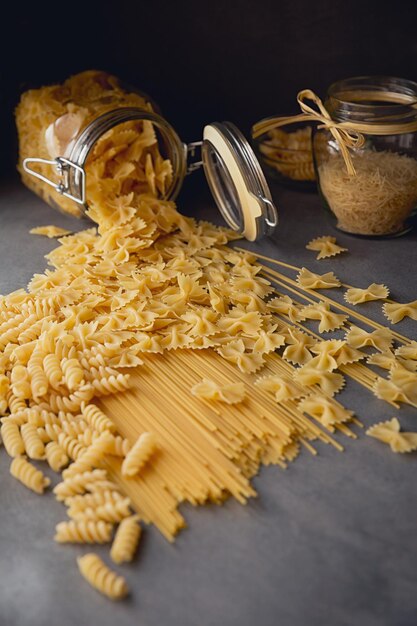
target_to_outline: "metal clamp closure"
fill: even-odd
[[[85,205],[85,172],[83,168],[75,163],[63,157],[58,157],[52,160],[32,157],[23,159],[23,168],[26,172],[42,181],[55,189],[60,194],[74,201],[79,204]],[[53,181],[31,167],[30,164],[39,163],[54,166],[59,178],[58,182]]]
[[[196,141],[186,145],[187,169],[187,175],[190,174],[200,168],[203,164],[201,153],[202,141]],[[197,151],[199,154],[199,156],[196,156]],[[190,161],[190,159],[195,159],[194,161]]]

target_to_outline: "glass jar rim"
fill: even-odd
[[[411,80],[388,76],[377,76],[357,76],[337,81],[331,84],[327,92],[327,104],[331,110],[330,114],[345,119],[371,115],[372,119],[366,121],[380,123],[382,117],[391,121],[396,118],[417,117],[417,83]]]

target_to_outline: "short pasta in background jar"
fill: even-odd
[[[288,125],[272,129],[254,140],[257,153],[267,175],[288,187],[300,190],[312,191],[316,189],[315,177],[312,148],[312,125],[288,123]]]
[[[87,71],[67,79],[63,84],[44,87],[24,93],[15,113],[19,137],[19,169],[24,183],[52,206],[76,216],[86,214],[94,220],[98,212],[119,212],[122,220],[142,199],[175,200],[187,174],[202,166],[219,210],[231,228],[252,241],[272,232],[277,224],[277,212],[260,166],[249,144],[239,130],[229,122],[215,122],[204,127],[203,140],[187,144],[183,143],[174,129],[162,116],[150,98],[139,91],[124,87],[116,77],[100,71]]]
[[[325,108],[333,121],[342,129],[359,133],[361,141],[349,153],[354,172],[349,172],[339,143],[330,129],[318,127],[314,133],[313,144],[317,181],[323,201],[338,229],[351,234],[366,236],[397,236],[410,230],[408,219],[415,212],[417,205],[417,83],[402,79],[387,77],[358,77],[337,82],[329,88]]]

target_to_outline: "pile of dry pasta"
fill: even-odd
[[[296,457],[300,444],[315,453],[310,441],[321,440],[343,449],[333,434],[355,436],[348,426],[356,418],[332,397],[344,387],[344,374],[350,375],[391,403],[407,402],[416,406],[416,346],[387,328],[368,332],[351,324],[347,312],[337,313],[322,293],[317,299],[315,290],[341,286],[335,275],[316,275],[304,269],[296,281],[257,263],[254,256],[224,246],[233,235],[225,230],[181,216],[172,204],[145,195],[124,197],[126,213],[101,214],[94,228],[60,238],[60,245],[46,256],[51,268],[35,275],[27,287],[1,299],[1,433],[6,450],[13,458],[11,473],[34,491],[43,492],[50,482],[31,460],[45,460],[55,472],[62,472],[62,481],[54,487],[55,496],[67,506],[68,519],[57,526],[56,541],[98,543],[111,541],[114,524],[119,524],[110,555],[117,563],[131,558],[139,536],[138,519],[154,523],[169,540],[185,524],[177,506],[182,502],[221,502],[229,493],[242,502],[255,493],[248,481],[262,463],[284,464]],[[128,587],[94,555],[80,559],[80,569],[93,584],[113,598],[124,595]],[[367,356],[360,348],[371,344],[378,352],[369,361],[390,371],[390,379],[381,378],[359,361]],[[320,334],[344,328],[345,338],[325,340],[301,325],[305,319],[318,320]],[[305,300],[276,291],[266,276]],[[394,340],[400,338],[404,345],[392,352]],[[100,215],[99,207],[93,207],[92,216]]]
[[[262,266],[251,253],[227,247],[236,236],[228,230],[179,215],[173,203],[157,199],[158,157],[154,140],[146,147],[146,128],[142,127],[130,135],[110,134],[90,163],[89,212],[93,227],[59,238],[59,246],[47,255],[49,268],[31,278],[27,291],[22,289],[0,298],[0,388],[1,436],[7,453],[12,457],[11,473],[31,490],[42,494],[52,481],[37,463],[43,461],[59,476],[52,487],[56,498],[66,506],[67,518],[57,525],[55,540],[64,543],[111,543],[110,559],[118,565],[133,558],[141,533],[140,521],[154,524],[169,541],[186,524],[178,508],[184,501],[197,505],[210,501],[220,503],[230,495],[242,503],[255,494],[250,482],[261,464],[285,465],[297,457],[301,446],[315,454],[315,440],[343,449],[338,436],[357,437],[352,427],[362,425],[336,398],[348,375],[397,408],[401,402],[417,406],[417,344],[322,294],[321,290],[343,288],[341,281],[331,271],[321,275],[271,259]],[[115,600],[128,592],[126,581],[91,552],[78,559],[80,572],[93,586]],[[372,284],[367,290],[348,288],[345,300],[353,306],[380,298],[392,323],[406,315],[417,318],[417,301],[403,305],[388,300],[388,288]],[[399,433],[399,425],[392,421],[372,434],[406,452],[417,445],[410,433]],[[308,244],[324,258],[343,252],[331,237],[322,237]],[[123,145],[123,161],[132,165],[123,169],[111,142]],[[68,110],[70,87],[66,84],[63,115],[80,113]],[[56,227],[43,227],[38,232],[56,236]],[[33,135],[23,151],[40,143]],[[388,372],[387,379],[373,368]],[[62,98],[53,91],[53,103]]]

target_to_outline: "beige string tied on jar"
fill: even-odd
[[[366,125],[343,122],[339,123],[334,121],[326,109],[321,99],[311,89],[306,89],[299,92],[297,96],[297,101],[301,109],[302,113],[296,115],[283,117],[273,117],[260,121],[253,126],[252,133],[254,139],[258,138],[262,135],[269,132],[275,128],[291,123],[304,122],[319,122],[319,129],[325,128],[329,130],[339,145],[347,170],[348,174],[352,176],[356,174],[349,150],[363,147],[365,139],[361,131],[365,130]],[[318,108],[314,108],[306,103],[305,100],[311,100]]]

